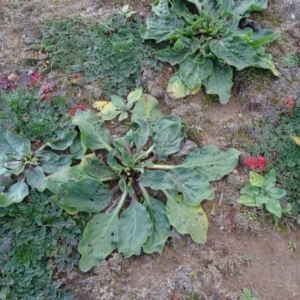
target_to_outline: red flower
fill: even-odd
[[[266,167],[267,161],[267,159],[261,156],[257,156],[259,157],[252,157],[244,158],[242,161],[242,163],[246,166],[251,169],[257,169],[261,171],[264,171]]]
[[[295,104],[296,100],[292,97],[289,97],[286,102],[285,107],[286,109],[287,107],[288,112],[287,112],[289,116],[290,116],[293,111]]]
[[[79,110],[83,111],[84,109],[83,105],[81,104],[78,105],[74,107],[69,107],[68,109],[68,113],[72,116],[74,116],[77,110]]]

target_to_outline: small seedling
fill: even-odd
[[[276,183],[276,174],[275,170],[272,170],[264,176],[250,170],[249,176],[250,180],[250,185],[242,188],[240,192],[243,195],[236,201],[239,203],[247,206],[254,207],[260,207],[264,204],[268,211],[277,217],[281,219],[282,213],[291,214],[291,204],[288,203],[284,208],[279,201],[286,195],[286,191],[282,189],[275,187]]]
[[[292,252],[296,250],[297,246],[297,243],[295,243],[291,241],[289,241],[289,243],[288,247]]]
[[[44,191],[44,178],[48,175],[58,171],[70,165],[71,161],[70,157],[67,155],[60,156],[52,152],[41,149],[32,152],[30,141],[25,137],[23,137],[6,130],[3,126],[0,126],[0,199],[0,207],[5,207],[11,204],[21,202],[29,193],[28,185],[40,191]]]
[[[250,290],[246,288],[243,288],[243,294],[240,298],[240,300],[260,300],[257,297],[253,297]]]

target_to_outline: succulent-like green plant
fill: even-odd
[[[44,178],[48,175],[58,171],[70,165],[71,161],[69,155],[64,155],[60,156],[52,152],[41,149],[36,151],[31,152],[31,142],[25,137],[23,137],[6,130],[3,126],[0,125],[0,207],[5,207],[13,203],[21,202],[29,193],[28,185],[40,191],[44,191]]]
[[[271,213],[279,218],[281,218],[283,212],[289,214],[291,211],[291,204],[288,203],[284,208],[279,201],[286,195],[286,191],[282,189],[275,187],[276,183],[276,174],[275,170],[271,170],[271,171],[263,176],[257,173],[250,171],[249,175],[250,185],[242,188],[240,192],[243,195],[236,201],[239,203],[248,206],[256,207],[260,207],[264,204],[267,210]]]
[[[178,116],[163,116],[156,106],[158,100],[148,95],[143,95],[137,102],[131,117],[131,128],[124,137],[117,138],[112,141],[103,121],[91,111],[77,111],[72,122],[79,127],[83,157],[80,164],[68,167],[46,178],[45,186],[55,194],[58,205],[73,214],[82,211],[95,213],[84,231],[84,237],[79,244],[79,251],[82,255],[79,267],[85,272],[106,258],[116,248],[127,257],[140,254],[142,249],[147,253],[157,252],[161,253],[170,234],[171,224],[181,233],[189,233],[196,243],[205,243],[208,226],[207,217],[201,206],[202,200],[214,198],[214,192],[209,181],[218,180],[233,170],[237,164],[240,151],[233,149],[221,150],[215,146],[207,146],[189,153],[180,165],[172,165],[168,159],[174,154],[179,152],[186,133],[186,125]],[[163,192],[158,197],[155,191]]]
[[[166,49],[156,52],[156,58],[169,63],[174,66],[178,66],[175,73],[169,82],[167,89],[174,98],[178,98],[197,93],[203,84],[207,94],[217,94],[222,104],[228,103],[231,92],[233,68],[241,70],[247,67],[257,67],[271,70],[274,75],[278,76],[278,72],[273,64],[271,55],[265,52],[264,46],[277,38],[279,34],[267,29],[261,29],[257,26],[239,28],[240,20],[249,16],[251,11],[261,11],[267,7],[268,0],[258,0],[238,1],[228,0],[224,1],[218,0],[156,0],[152,6],[153,16],[148,18],[145,26],[141,26],[141,36],[145,39],[154,39],[158,43],[165,41],[171,41]]]

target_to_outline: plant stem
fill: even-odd
[[[153,151],[154,147],[154,145],[152,145],[145,153],[148,155]]]
[[[146,168],[151,169],[167,170],[170,170],[176,168],[176,166],[170,165],[165,165],[153,164],[153,165]]]
[[[43,145],[39,148],[35,151],[39,151],[44,149],[48,146],[45,144]]]
[[[123,205],[128,193],[127,192],[126,190],[125,192],[123,192],[122,196],[117,198],[117,199],[112,202],[112,203],[108,208],[105,213],[109,213],[114,210],[114,213],[118,213],[121,208]],[[116,206],[117,204],[117,208]]]
[[[146,198],[144,199],[148,201],[149,197],[149,195],[147,191],[144,187],[145,186],[141,185],[138,181],[138,185],[140,189],[140,192],[141,190],[143,197]]]

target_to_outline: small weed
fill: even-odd
[[[264,116],[262,119],[260,124],[255,127],[249,132],[254,141],[253,147],[245,145],[246,150],[250,153],[256,156],[261,155],[268,159],[268,168],[273,168],[276,172],[277,176],[277,180],[281,187],[287,191],[286,197],[292,205],[295,211],[300,211],[300,188],[299,181],[300,175],[299,171],[300,167],[300,148],[290,136],[300,136],[300,128],[299,124],[300,116],[300,99],[296,99],[292,109],[285,105],[278,105],[274,108],[269,108],[263,112]],[[284,200],[282,204],[284,206],[288,203]]]
[[[288,54],[282,59],[282,63],[284,67],[289,68],[295,67],[299,65],[300,63],[300,59],[298,55],[294,53],[290,53]]]
[[[296,243],[289,241],[288,247],[292,252],[296,250],[297,246],[297,243]]]
[[[0,275],[1,279],[0,288],[0,300],[19,299],[29,300],[34,299],[75,299],[74,295],[64,289],[63,282],[57,278],[59,274],[64,274],[64,279],[68,275],[78,263],[79,258],[79,254],[73,251],[82,235],[81,232],[84,220],[83,217],[71,217],[61,209],[52,203],[48,194],[32,191],[29,196],[27,202],[15,204],[5,208],[1,208],[0,215]]]
[[[250,290],[246,288],[243,288],[243,294],[240,298],[240,300],[260,300],[257,297],[253,297]]]
[[[144,42],[141,38],[139,33],[140,23],[135,17],[126,18],[126,14],[121,13],[118,15],[114,15],[110,20],[103,24],[96,22],[86,23],[78,18],[62,20],[48,21],[44,24],[43,31],[44,40],[40,48],[48,52],[49,58],[52,68],[58,68],[62,70],[66,70],[67,76],[77,72],[84,72],[83,80],[87,83],[97,81],[100,83],[103,90],[103,96],[107,99],[113,93],[120,95],[124,95],[131,89],[140,85],[141,81],[141,67],[151,67],[156,68],[156,59],[155,61],[152,54],[154,42]]]
[[[75,126],[70,122],[70,117],[68,113],[68,108],[65,99],[56,96],[51,99],[48,99],[43,101],[36,95],[37,91],[34,89],[21,89],[10,92],[6,92],[4,91],[0,92],[0,123],[10,130],[14,131],[16,133],[27,137],[31,141],[35,141],[38,139],[42,138],[44,143],[56,139],[59,131],[67,131]]]

